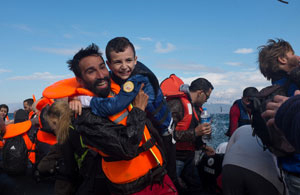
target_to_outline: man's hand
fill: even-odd
[[[82,111],[82,105],[80,101],[81,100],[75,99],[73,99],[69,101],[69,108],[75,112],[75,114],[81,115]]]
[[[200,136],[204,135],[211,134],[211,124],[209,123],[202,123],[204,124],[200,124],[195,128],[195,132],[196,136]]]
[[[144,111],[145,111],[145,109],[147,105],[149,96],[145,93],[144,92],[142,89],[144,86],[144,84],[142,84],[140,88],[139,92],[135,98],[133,102],[133,106],[138,108]]]
[[[275,95],[273,101],[267,103],[266,108],[266,109],[262,114],[261,116],[266,120],[267,120],[267,126],[271,127],[275,125],[275,116],[279,108],[285,101],[289,99],[289,97],[279,95]],[[294,95],[298,95],[300,94],[300,90],[296,90],[294,94]]]
[[[266,110],[262,113],[262,117],[267,120],[275,117],[276,113],[278,109],[288,98],[289,97],[278,95],[276,95],[273,100],[273,101],[267,103],[266,108]]]

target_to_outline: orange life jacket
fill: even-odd
[[[29,120],[33,118],[35,114],[35,112],[34,111],[30,111],[28,117]]]
[[[119,184],[125,184],[134,181],[150,172],[152,169],[163,165],[163,158],[161,153],[157,146],[154,143],[149,149],[141,153],[136,157],[130,160],[112,161],[107,161],[102,158],[102,168],[104,172],[107,177],[112,183]],[[75,78],[65,79],[66,80],[59,81],[48,87],[43,91],[43,96],[49,98],[53,98],[53,99],[66,97],[80,95],[87,95],[94,96],[94,94],[88,90],[81,87]],[[130,113],[131,107],[129,107],[120,112],[115,115],[108,117],[114,122],[120,124],[126,125],[128,111]],[[144,131],[144,135],[142,140],[139,145],[141,146],[152,138],[147,127],[145,125]],[[117,94],[118,94],[120,90],[120,86],[111,79],[111,90]],[[104,158],[109,156],[98,150],[97,150]]]
[[[26,145],[28,152],[28,159],[34,164],[36,161],[36,155],[35,150],[36,144],[31,141],[27,133],[30,129],[32,125],[31,121],[29,120],[26,121],[14,124],[10,124],[6,126],[6,131],[4,136],[2,137],[5,139],[6,139],[20,135],[22,135],[22,137]]]
[[[57,143],[57,141],[56,136],[51,133],[46,132],[42,130],[43,126],[41,118],[41,115],[39,115],[39,127],[40,127],[37,132],[37,140],[40,142],[47,143],[45,144],[53,145]],[[42,109],[48,105],[51,105],[54,101],[50,99],[46,98],[42,98],[37,104],[37,109],[41,111]]]
[[[163,81],[162,82],[160,86],[164,95],[165,96],[167,101],[175,98],[179,98],[181,100],[184,110],[184,116],[182,120],[178,122],[175,128],[176,131],[185,131],[189,129],[193,118],[194,116],[197,121],[199,121],[198,115],[197,115],[195,110],[187,96],[184,92],[180,91],[180,86],[184,84],[184,82],[178,77],[174,74],[171,74],[170,76]],[[176,142],[176,150],[195,150],[195,144],[191,142]]]
[[[105,158],[102,159],[102,167],[103,171],[109,180],[114,183],[119,184],[123,184],[131,182],[136,180],[141,177],[145,175],[152,169],[158,166],[158,165],[162,166],[163,162],[163,158],[161,153],[157,146],[153,145],[150,149],[140,153],[138,156],[130,160],[112,161],[105,161]],[[118,124],[126,125],[127,118],[128,112],[130,112],[132,108],[131,104],[130,106],[119,113],[108,117],[112,121]],[[151,135],[146,125],[144,131],[144,135],[139,145],[140,147],[144,144],[151,139]],[[114,89],[118,89],[117,94],[120,90],[120,86],[116,84],[113,80],[111,83]]]
[[[51,145],[53,145],[57,143],[57,141],[56,136],[50,133],[43,131],[39,129],[37,132],[37,140],[44,143]]]
[[[185,131],[189,129],[193,118],[194,116],[196,120],[199,121],[198,115],[197,115],[195,110],[188,99],[186,95],[181,97],[180,97],[184,110],[184,116],[181,121],[178,122],[175,128],[176,131]],[[195,144],[191,142],[176,142],[176,150],[190,150],[194,151],[195,149]]]
[[[5,119],[6,121],[10,121],[9,120],[8,114]]]

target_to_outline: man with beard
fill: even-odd
[[[147,104],[148,97],[141,89],[133,103],[133,108],[124,111],[124,115],[127,120],[125,124],[116,124],[105,118],[98,117],[92,114],[90,109],[83,109],[81,115],[75,120],[75,127],[81,134],[84,143],[96,149],[103,156],[102,165],[103,171],[108,180],[108,186],[113,194],[141,194],[145,193],[152,194],[177,194],[176,190],[170,179],[166,174],[162,149],[160,149],[159,136],[157,131],[146,118],[145,108]],[[79,84],[86,89],[92,92],[97,96],[101,97],[114,96],[118,91],[118,85],[110,80],[109,73],[98,47],[94,43],[86,48],[79,51],[72,59],[68,61],[69,67],[74,73]],[[74,103],[71,107],[77,107]]]
[[[299,88],[296,84],[291,81],[290,74],[292,70],[299,66],[300,57],[296,55],[291,45],[286,41],[282,39],[278,39],[277,41],[270,39],[266,45],[259,46],[259,55],[258,59],[260,71],[267,80],[271,80],[272,84],[277,84],[283,86],[287,89],[287,93],[289,97],[294,95],[295,90]]]
[[[273,85],[276,84],[283,86],[286,90],[288,97],[294,96],[295,92],[299,89],[298,78],[293,78],[295,73],[299,69],[300,57],[296,55],[292,47],[288,42],[278,38],[277,42],[274,40],[269,40],[267,44],[260,47],[258,60],[261,73],[269,80],[271,80]],[[300,160],[299,154],[295,153],[295,154],[283,157],[278,157],[278,166],[283,170],[285,183],[286,183],[289,193],[290,194],[298,194],[300,187],[300,172],[299,168]],[[272,128],[277,128],[276,125],[274,127],[274,118],[278,108],[282,103],[289,98],[282,96],[275,96],[273,102],[269,102],[266,107],[267,109],[262,115],[265,119],[267,121],[267,125]],[[285,126],[280,128],[283,133],[290,143],[294,143],[289,141],[290,135],[290,131],[295,129]],[[277,122],[281,118],[283,118],[283,111],[278,118]],[[292,136],[292,140],[296,140],[297,136]],[[288,117],[292,118],[292,115],[288,116]]]

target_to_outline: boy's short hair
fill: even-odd
[[[81,78],[82,78],[81,71],[79,67],[79,62],[84,58],[90,56],[97,56],[101,57],[104,62],[102,55],[103,54],[99,51],[99,47],[96,44],[92,43],[92,44],[85,48],[86,49],[81,48],[74,56],[73,59],[68,60],[67,62],[69,69],[70,70],[74,73],[76,77]]]
[[[203,90],[204,92],[208,92],[210,88],[211,89],[213,90],[214,88],[213,86],[207,79],[203,78],[199,78],[195,80],[194,80],[189,87],[189,91],[194,92],[198,90]]]
[[[289,43],[290,42],[285,41],[282,39],[277,39],[277,41],[270,39],[267,43],[266,45],[263,45],[258,48],[259,49],[259,53],[258,60],[260,70],[264,77],[266,77],[268,81],[269,80],[276,76],[276,72],[280,71],[279,67],[278,58],[279,57],[284,58],[282,57],[286,57],[286,53],[290,51],[294,52],[294,51],[292,47]]]
[[[117,53],[121,52],[125,52],[124,51],[128,46],[132,48],[135,57],[136,54],[135,49],[132,43],[125,37],[117,37],[109,41],[106,47],[106,57],[109,63],[110,61],[111,63],[111,58],[110,53],[113,51]]]

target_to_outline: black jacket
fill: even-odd
[[[133,158],[137,156],[138,152],[139,144],[143,137],[143,133],[144,127],[146,123],[146,113],[139,109],[134,107],[129,114],[127,120],[127,126],[116,124],[110,121],[109,119],[100,117],[93,114],[90,109],[83,109],[82,115],[78,117],[74,122],[75,129],[81,133],[84,144],[94,147],[100,150],[115,160],[128,160]]]

